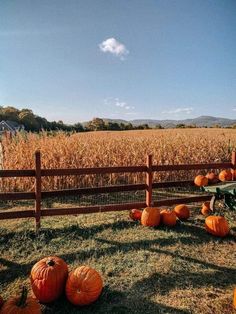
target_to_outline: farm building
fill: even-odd
[[[0,123],[0,134],[5,133],[3,132],[7,132],[16,133],[17,131],[24,130],[24,125],[20,124],[16,123],[18,122],[7,120],[2,120]]]

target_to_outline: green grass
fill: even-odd
[[[186,222],[180,222],[173,228],[159,227],[155,229],[143,227],[138,223],[129,220],[128,212],[110,213],[100,213],[96,214],[42,219],[42,229],[38,237],[35,237],[33,220],[23,220],[1,221],[0,234],[0,293],[5,299],[16,293],[21,285],[25,283],[30,287],[28,278],[32,265],[41,258],[48,255],[57,255],[63,258],[68,264],[70,270],[81,265],[89,265],[97,269],[102,275],[104,282],[104,288],[100,297],[94,304],[82,308],[78,308],[70,304],[63,296],[52,305],[42,305],[43,313],[169,313],[210,313],[215,314],[232,313],[232,297],[233,289],[236,285],[236,213],[226,214],[230,220],[231,234],[224,239],[214,237],[206,233],[204,229],[204,218],[198,214],[199,208],[191,207],[191,219]]]

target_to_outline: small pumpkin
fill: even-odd
[[[68,269],[67,265],[64,260],[58,257],[54,256],[49,256],[51,257],[46,257],[41,260],[34,265],[31,271],[31,277],[30,275],[32,289],[36,297],[40,302],[45,303],[49,303],[55,300],[63,293],[68,274]]]
[[[144,226],[154,227],[159,225],[160,223],[160,210],[158,208],[154,207],[147,207],[143,210],[141,218],[141,224]]]
[[[177,217],[181,220],[187,220],[190,216],[190,211],[187,205],[183,204],[178,204],[180,205],[175,206],[174,211],[175,212]]]
[[[208,172],[206,176],[208,179],[208,183],[213,184],[217,183],[219,180],[219,179],[218,175],[213,172],[209,172],[209,174]]]
[[[3,298],[0,296],[0,308],[1,308],[4,302]]]
[[[136,221],[137,220],[141,220],[142,210],[136,209],[131,209],[129,214],[130,218]]]
[[[205,228],[207,232],[213,235],[221,237],[225,237],[229,232],[229,226],[227,220],[222,216],[208,216],[205,220]]]
[[[98,299],[102,291],[103,287],[103,281],[100,274],[94,269],[88,266],[82,266],[75,269],[74,271],[70,272],[67,281],[65,290],[67,298],[72,304],[81,306],[90,304]]]
[[[194,180],[194,184],[197,186],[201,187],[202,186],[207,186],[208,184],[208,178],[205,176],[201,175],[197,175]]]
[[[235,310],[236,308],[236,288],[234,288],[233,297],[233,306]]]
[[[210,201],[206,201],[208,202],[204,202],[202,205],[201,211],[202,215],[207,216],[211,213],[210,205]]]
[[[1,314],[40,314],[42,313],[39,302],[35,298],[27,296],[27,289],[28,288],[24,287],[22,289],[21,296],[18,296],[12,297],[4,303],[1,309]]]
[[[164,225],[171,226],[175,226],[176,224],[176,213],[174,211],[170,211],[170,210],[165,209],[160,212],[161,217],[161,221]]]
[[[231,181],[232,179],[232,175],[231,170],[227,169],[226,170],[222,170],[219,174],[219,180],[224,182],[225,181]]]

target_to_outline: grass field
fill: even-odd
[[[79,309],[69,304],[64,297],[49,306],[42,306],[44,313],[179,313],[226,314],[233,313],[232,304],[232,294],[233,288],[236,284],[236,271],[235,267],[236,253],[236,213],[227,214],[231,227],[231,234],[224,239],[214,237],[206,233],[203,227],[204,219],[199,213],[199,208],[192,206],[191,211],[191,219],[187,222],[182,222],[173,228],[159,227],[155,229],[143,227],[128,218],[128,212],[84,215],[67,218],[48,218],[43,220],[43,228],[38,238],[35,238],[32,220],[8,221],[1,222],[0,235],[0,282],[1,294],[6,298],[17,292],[19,287],[24,283],[29,285],[28,275],[33,264],[41,258],[48,255],[57,255],[65,259],[71,269],[81,265],[89,265],[97,269],[102,275],[104,282],[104,288],[99,300],[90,306]]]
[[[108,213],[42,219],[42,228],[39,236],[35,237],[33,219],[0,221],[0,294],[5,298],[16,293],[22,284],[29,284],[28,276],[34,263],[44,256],[57,255],[65,259],[71,269],[81,265],[90,265],[100,272],[104,280],[104,287],[101,297],[92,306],[77,308],[69,304],[64,297],[53,304],[41,306],[44,313],[167,313],[227,314],[233,313],[232,304],[233,289],[236,285],[236,212],[225,213],[231,228],[230,235],[222,239],[207,234],[204,229],[204,217],[199,214],[200,203],[191,206],[191,219],[186,222],[179,222],[176,227],[170,229],[165,227],[145,228],[129,219],[128,212]],[[34,168],[34,151],[39,148],[42,153],[42,168],[61,168],[136,165],[145,164],[145,155],[151,153],[155,164],[174,164],[230,161],[232,147],[236,145],[236,130],[214,129],[185,129],[183,130],[156,130],[117,132],[95,132],[69,135],[61,133],[48,137],[46,133],[22,135],[12,138],[3,138],[3,165],[5,169],[27,169]],[[50,189],[145,182],[145,174],[130,175],[114,174],[106,176],[61,177],[43,178],[43,190]],[[98,205],[131,201],[141,201],[145,199],[145,192],[135,193],[131,192],[83,197],[65,200],[43,200],[43,207],[53,207],[83,205]],[[0,183],[0,191],[34,191],[34,180],[14,178],[9,179],[1,178]],[[198,192],[195,188],[188,190],[168,189],[154,191],[153,200],[178,196],[186,196]],[[167,180],[192,179],[197,171],[182,171],[173,173],[155,173],[154,181]],[[5,202],[0,204],[0,211],[32,208],[33,202]]]

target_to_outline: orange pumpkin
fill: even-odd
[[[232,179],[232,175],[231,170],[227,169],[229,170],[222,170],[219,174],[219,180],[222,181],[231,181]]]
[[[82,266],[73,270],[75,271],[70,272],[67,281],[65,290],[67,298],[72,304],[77,305],[87,305],[97,300],[101,293],[103,288],[103,282],[101,277],[99,273],[94,269],[87,266]]]
[[[219,180],[218,175],[213,172],[209,172],[209,174],[208,172],[206,176],[208,179],[208,183],[213,184],[217,183]]]
[[[136,209],[131,209],[129,214],[130,218],[136,221],[137,220],[141,220],[142,210]]]
[[[210,201],[206,201],[208,202],[204,202],[202,205],[201,211],[202,215],[206,216],[210,214],[211,212],[210,205]]]
[[[0,295],[0,308],[1,308],[4,302],[2,297]]]
[[[236,170],[234,170],[233,173],[233,180],[236,180]]]
[[[46,257],[41,260],[34,265],[31,271],[31,278],[30,276],[31,281],[32,289],[36,297],[40,302],[45,303],[49,303],[55,300],[63,293],[68,274],[68,269],[67,265],[64,260],[58,257],[54,256],[49,256],[51,257]]]
[[[213,235],[217,236],[222,237],[226,236],[229,232],[229,226],[227,221],[224,217],[220,216],[208,216],[205,220],[205,227],[206,231]]]
[[[151,227],[158,226],[160,223],[160,210],[158,208],[152,207],[147,207],[143,210],[141,218],[141,223],[143,226],[147,226]]]
[[[235,310],[236,308],[236,288],[234,288],[233,297],[233,306]]]
[[[42,312],[40,306],[40,305],[36,299],[32,297],[27,297],[27,290],[24,286],[20,297],[18,296],[12,297],[4,303],[1,309],[1,314],[41,314]]]
[[[160,211],[161,218],[161,222],[165,225],[169,226],[173,226],[176,225],[176,213],[174,211],[166,210],[167,209]]]
[[[188,206],[184,204],[179,204],[181,205],[177,205],[174,209],[174,213],[175,212],[177,217],[182,220],[185,220],[189,218],[190,216],[190,212]]]
[[[202,186],[207,186],[208,184],[208,178],[205,176],[201,175],[197,175],[194,180],[194,184],[197,186],[201,187]]]

